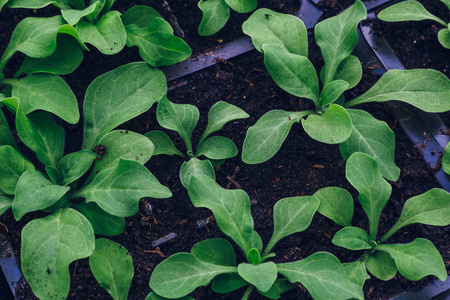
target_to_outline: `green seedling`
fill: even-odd
[[[211,209],[221,231],[234,241],[246,256],[247,261],[237,264],[236,254],[231,243],[224,239],[218,238],[205,240],[194,245],[190,253],[178,253],[169,257],[157,266],[152,273],[149,284],[153,292],[147,299],[161,299],[156,296],[174,299],[185,297],[199,286],[206,286],[211,282],[212,290],[219,293],[227,293],[243,287],[247,287],[242,299],[247,299],[254,288],[261,294],[271,299],[278,299],[282,293],[294,288],[294,283],[299,282],[305,286],[314,299],[364,299],[361,287],[349,280],[341,263],[335,256],[327,252],[318,252],[302,260],[288,263],[275,263],[269,260],[275,256],[271,251],[279,240],[292,234],[304,231],[309,225],[320,203],[316,197],[310,196],[286,198],[278,201],[273,209],[274,227],[273,234],[264,251],[261,238],[254,228],[249,196],[243,191],[223,189],[212,179],[207,176],[192,174],[188,189],[189,196],[194,206]]]
[[[115,299],[126,299],[132,276],[132,267],[126,251],[119,249],[113,253],[104,248],[121,248],[109,241],[95,240],[94,233],[106,236],[119,235],[125,227],[125,218],[138,212],[139,200],[144,197],[167,198],[172,195],[143,164],[150,159],[154,147],[150,140],[139,134],[122,130],[111,131],[119,125],[145,112],[166,93],[166,79],[161,71],[143,62],[125,65],[96,78],[87,89],[83,105],[84,135],[82,150],[64,155],[65,132],[53,119],[52,115],[46,111],[30,112],[27,98],[33,96],[23,92],[1,100],[10,110],[15,112],[15,125],[18,137],[22,143],[35,152],[38,162],[34,164],[22,154],[11,133],[2,110],[0,112],[0,212],[3,213],[10,208],[16,220],[21,220],[25,214],[36,211],[47,212],[48,216],[30,221],[22,230],[21,266],[23,274],[36,296],[41,299],[65,299],[69,292],[70,279],[69,264],[75,260],[95,255],[90,262],[94,275]],[[65,113],[74,115],[77,111],[76,106]],[[102,259],[106,250],[109,254]]]
[[[204,174],[215,180],[214,167],[223,163],[225,159],[237,156],[238,150],[234,142],[228,138],[219,136],[209,136],[213,133],[221,129],[228,122],[239,119],[247,118],[250,116],[239,108],[226,102],[220,101],[211,107],[208,116],[208,124],[195,149],[193,148],[191,138],[192,133],[196,126],[199,118],[199,111],[195,106],[187,104],[177,104],[170,102],[165,96],[158,105],[156,114],[158,122],[161,126],[167,129],[176,131],[182,138],[186,146],[187,151],[186,155],[177,149],[168,135],[160,130],[148,132],[145,136],[151,140],[155,147],[153,155],[158,155],[162,154],[171,155],[175,154],[189,160],[183,163],[180,169],[180,181],[186,189],[189,184],[190,174]]]
[[[419,21],[426,20],[431,20],[436,22],[444,27],[439,30],[438,35],[438,39],[441,45],[446,48],[450,50],[450,23],[446,22],[429,12],[420,2],[413,0],[407,0],[395,4],[384,9],[378,14],[378,18],[384,21],[389,22]],[[450,0],[439,0],[447,6],[448,10],[450,10]]]
[[[362,76],[362,70],[360,60],[351,54],[358,40],[356,28],[360,21],[366,18],[366,7],[358,0],[355,4],[337,16],[324,20],[315,26],[315,40],[320,47],[325,63],[318,78],[315,68],[307,57],[308,51],[307,31],[302,21],[294,16],[281,14],[265,9],[258,9],[243,25],[244,32],[252,37],[253,44],[257,50],[263,52],[265,66],[276,83],[283,89],[293,95],[311,100],[314,109],[306,111],[294,111],[272,110],[262,116],[248,131],[243,145],[242,158],[244,162],[254,164],[266,161],[276,154],[286,138],[294,123],[301,123],[308,135],[318,141],[330,144],[339,144],[342,156],[346,159],[354,152],[363,152],[373,157],[377,162],[384,177],[393,181],[398,179],[400,172],[394,161],[394,134],[385,122],[379,121],[363,110],[352,108],[358,105],[371,102],[383,102],[391,100],[403,101],[428,112],[442,112],[450,109],[450,80],[442,73],[429,69],[401,70],[391,70],[385,73],[371,89],[348,102],[342,93],[358,84]],[[319,77],[323,87],[319,94]]]

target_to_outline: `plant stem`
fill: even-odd
[[[245,292],[241,300],[246,300],[248,299],[250,294],[253,290],[254,286],[252,285],[250,285]]]

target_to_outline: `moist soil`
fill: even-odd
[[[227,161],[216,169],[217,182],[224,188],[241,188],[248,193],[253,203],[252,212],[255,222],[255,228],[266,245],[273,229],[273,206],[279,200],[287,197],[311,195],[323,187],[336,186],[348,189],[355,199],[355,211],[352,225],[368,229],[367,219],[357,199],[357,191],[345,180],[345,161],[341,158],[338,146],[322,144],[313,140],[296,124],[278,153],[270,160],[260,165],[246,165],[241,160],[240,155]],[[178,173],[183,161],[180,157],[154,156],[146,165],[158,179],[172,191],[174,197],[167,199],[142,199],[138,215],[127,218],[127,226],[121,235],[109,238],[127,247],[133,259],[135,274],[128,299],[144,299],[150,291],[148,284],[152,270],[166,257],[179,252],[188,252],[195,243],[209,238],[224,237],[214,221],[199,229],[196,221],[208,218],[211,214],[210,210],[193,208],[187,193],[180,183]],[[196,105],[200,112],[200,120],[193,136],[193,144],[196,144],[206,126],[208,110],[216,101],[224,101],[239,106],[252,117],[231,122],[216,134],[231,138],[241,150],[247,128],[255,123],[263,114],[272,109],[297,110],[310,109],[310,104],[306,101],[292,96],[278,88],[265,70],[262,54],[254,51],[228,61],[221,61],[205,71],[185,77],[182,82],[170,82],[168,97],[172,102]],[[402,171],[399,180],[392,183],[392,196],[381,216],[379,234],[385,234],[399,217],[405,200],[439,186],[434,177],[432,169],[422,160],[420,147],[416,148],[402,131],[389,105],[377,104],[360,107],[390,126],[396,135],[396,152],[395,161]],[[285,238],[274,249],[276,262],[290,262],[303,259],[318,251],[329,251],[345,263],[359,259],[361,252],[351,252],[333,245],[330,240],[341,227],[317,213],[309,228],[304,231]],[[73,90],[82,108],[83,97],[87,87],[94,78],[125,63],[141,60],[135,48],[127,48],[118,55],[105,56],[94,50],[86,54],[82,64],[74,73],[63,77]],[[68,299],[110,299],[109,295],[98,284],[90,271],[87,258],[70,264],[71,288]],[[419,237],[431,240],[442,255],[448,269],[450,262],[450,247],[448,243],[449,227],[434,227],[422,225],[412,225],[401,230],[388,240],[393,243],[408,243]],[[372,278],[366,282],[364,289],[366,299],[386,299],[417,286],[424,286],[432,277],[416,282],[409,281],[398,274],[393,280],[385,282]],[[157,124],[154,107],[147,112],[119,127],[143,134],[152,130],[163,130],[170,135],[179,149],[184,151],[182,140],[177,134],[162,128]],[[20,231],[30,220],[46,215],[41,213],[29,214],[17,223],[9,210],[0,219],[0,230],[10,237],[16,254],[20,259]],[[66,130],[66,153],[80,150],[82,139],[82,121],[74,126],[59,122]],[[243,290],[223,295],[212,293],[208,287],[198,289],[191,294],[196,299],[241,299]],[[349,99],[367,90],[378,79],[366,69],[361,83],[345,96]],[[4,9],[0,14],[17,22],[29,15],[52,14],[56,11],[40,10],[36,12]],[[304,287],[298,283],[297,288],[283,295],[282,299],[311,299]],[[310,42],[310,58],[318,70],[323,63],[318,47]],[[157,247],[152,247],[152,242],[171,233],[175,233],[176,237]],[[1,31],[0,36],[0,47],[3,52],[11,33]],[[20,299],[35,299],[26,284],[20,295]],[[8,65],[7,75],[17,69],[20,60],[20,56]],[[175,10],[177,1],[169,1],[173,14],[179,16]],[[3,17],[0,21],[0,28],[7,28],[7,23]],[[267,299],[254,293],[250,299]],[[129,1],[126,5],[143,4],[137,1]],[[237,247],[238,259],[245,259]],[[24,149],[30,159],[36,158]],[[166,8],[161,5],[159,10],[162,14]],[[186,38],[189,31],[185,29]]]

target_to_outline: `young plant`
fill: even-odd
[[[211,107],[208,116],[208,124],[195,149],[193,148],[191,138],[192,133],[196,126],[199,118],[199,111],[195,106],[187,104],[177,104],[170,102],[165,96],[158,104],[156,115],[158,122],[164,128],[178,132],[186,146],[187,152],[187,156],[177,149],[171,139],[166,133],[157,130],[149,132],[144,135],[150,139],[155,147],[153,155],[157,155],[161,154],[172,155],[176,154],[187,160],[183,163],[180,169],[180,181],[186,189],[189,184],[189,179],[191,174],[204,174],[215,180],[214,167],[223,163],[225,159],[237,156],[238,150],[234,142],[228,138],[219,136],[208,137],[213,133],[221,129],[227,122],[250,117],[243,110],[231,104],[221,101],[218,102]]]
[[[199,35],[204,36],[209,36],[215,34],[223,28],[227,22],[230,16],[230,8],[239,13],[248,13],[256,9],[257,5],[257,0],[201,0],[198,2],[198,6],[203,13],[203,17],[201,22],[198,28]]]
[[[70,279],[69,264],[75,260],[95,255],[91,264],[94,275],[107,290],[117,299],[125,299],[128,292],[131,273],[127,255],[121,250],[113,256],[124,260],[123,264],[110,263],[114,276],[108,276],[108,271],[102,268],[111,257],[100,258],[105,253],[104,245],[112,242],[96,241],[104,246],[95,246],[95,234],[109,236],[121,234],[125,226],[125,218],[137,213],[139,200],[144,197],[165,198],[172,196],[168,188],[162,185],[143,164],[152,156],[153,144],[146,138],[139,134],[122,130],[111,131],[117,126],[146,111],[166,93],[166,81],[163,73],[143,62],[125,65],[98,77],[88,87],[84,101],[84,137],[82,150],[64,155],[65,132],[47,111],[29,112],[28,98],[35,95],[20,93],[0,100],[15,112],[15,125],[20,141],[38,156],[31,161],[22,154],[11,133],[2,111],[0,113],[0,213],[5,212],[9,207],[17,221],[30,212],[41,211],[49,213],[46,217],[33,220],[22,229],[21,263],[23,274],[36,296],[41,299],[66,298],[69,292]],[[75,115],[76,107],[63,113]],[[115,267],[127,270],[117,272]],[[51,102],[44,102],[51,107]]]
[[[158,299],[156,295],[172,299],[184,297],[200,286],[205,286],[212,282],[211,287],[213,291],[220,293],[228,293],[242,287],[247,287],[242,299],[247,299],[255,288],[261,294],[272,299],[278,299],[281,293],[294,288],[294,283],[299,282],[306,287],[314,299],[363,299],[362,290],[357,284],[350,282],[339,260],[333,255],[327,252],[318,252],[302,260],[288,263],[275,263],[269,260],[276,255],[270,251],[283,238],[295,233],[303,231],[308,227],[320,203],[318,199],[312,196],[286,198],[278,201],[273,209],[274,225],[273,234],[264,251],[261,238],[254,228],[249,197],[244,191],[223,189],[212,179],[207,176],[192,174],[188,188],[189,196],[194,206],[208,208],[213,212],[219,228],[238,245],[248,260],[237,265],[236,253],[228,240],[217,238],[205,240],[194,245],[190,253],[179,253],[171,256],[158,265],[152,273],[149,284],[153,292],[147,299]],[[278,279],[278,275],[284,276]]]
[[[244,162],[251,164],[261,163],[268,160],[277,153],[294,123],[301,123],[308,135],[318,141],[330,144],[339,144],[342,156],[346,159],[354,152],[365,152],[377,161],[382,175],[389,180],[395,181],[399,176],[400,171],[394,161],[394,134],[385,122],[379,121],[363,110],[352,108],[360,104],[393,100],[403,101],[428,112],[442,112],[450,109],[450,80],[442,73],[429,69],[403,70],[392,70],[385,73],[373,87],[363,94],[347,102],[343,93],[358,84],[362,75],[361,63],[357,57],[350,54],[358,41],[356,28],[360,21],[366,18],[366,9],[360,0],[356,0],[355,4],[337,16],[324,20],[315,26],[315,39],[321,50],[325,63],[318,78],[316,70],[307,57],[308,53],[307,31],[302,21],[294,16],[281,14],[265,9],[258,9],[243,25],[244,32],[251,36],[256,49],[264,53],[264,63],[271,76],[280,87],[293,95],[311,100],[314,109],[306,111],[294,111],[272,110],[262,116],[248,131],[243,145],[242,158]],[[319,77],[323,87],[319,94]]]
[[[444,27],[438,31],[438,39],[442,46],[450,50],[450,23],[446,22],[434,15],[429,12],[421,3],[415,0],[408,0],[395,4],[384,9],[378,14],[378,18],[384,21],[389,22],[417,21],[427,20],[431,20],[436,22]],[[448,10],[450,10],[450,0],[439,0],[447,6]]]

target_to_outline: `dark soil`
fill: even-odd
[[[341,158],[338,146],[322,144],[311,139],[299,125],[295,125],[278,154],[266,163],[255,165],[245,165],[239,156],[228,160],[216,170],[217,181],[222,187],[243,188],[256,203],[252,208],[256,229],[266,244],[273,230],[272,209],[277,200],[287,197],[311,195],[321,188],[328,186],[338,186],[349,190],[355,199],[355,211],[353,225],[368,229],[367,219],[357,200],[357,192],[345,179],[345,161]],[[151,159],[147,166],[163,184],[169,187],[173,194],[171,199],[144,199],[138,214],[128,219],[124,233],[111,239],[125,246],[133,258],[135,271],[129,299],[143,299],[150,291],[148,284],[152,269],[166,257],[182,251],[188,252],[196,242],[213,237],[225,237],[218,229],[214,221],[202,228],[197,228],[197,221],[211,216],[210,210],[193,208],[185,189],[179,181],[178,172],[183,161],[180,157],[156,156]],[[168,97],[172,102],[195,104],[200,111],[200,121],[192,139],[195,146],[206,124],[208,111],[216,101],[226,101],[244,109],[252,117],[227,124],[218,134],[231,138],[241,150],[247,128],[255,123],[258,118],[271,109],[302,110],[310,108],[308,102],[289,95],[277,87],[265,69],[261,54],[255,51],[228,61],[223,61],[201,73],[197,73],[182,79],[187,84],[170,90]],[[383,234],[397,221],[405,200],[438,186],[432,171],[422,159],[420,152],[401,130],[390,106],[384,105],[366,105],[360,108],[370,111],[376,118],[386,121],[396,134],[396,162],[402,171],[400,179],[392,184],[393,190],[392,196],[383,212],[378,233]],[[344,262],[355,261],[361,253],[348,251],[335,246],[331,242],[333,235],[342,228],[317,213],[307,230],[284,239],[273,249],[277,254],[274,262],[289,262],[305,258],[318,251],[330,251]],[[89,83],[96,77],[125,63],[141,60],[136,49],[128,49],[115,56],[104,56],[94,50],[85,54],[83,64],[73,73],[64,77],[74,91],[81,105],[84,93]],[[71,287],[69,299],[110,299],[109,295],[100,287],[90,272],[88,260],[84,259],[70,265]],[[449,236],[449,228],[415,225],[404,228],[388,240],[393,243],[408,243],[419,237],[430,239],[441,253],[447,266],[450,266],[450,245],[444,237]],[[430,278],[415,282],[408,281],[398,274],[392,281],[384,282],[373,278],[367,281],[364,290],[366,299],[387,299],[403,291],[426,284]],[[150,111],[119,127],[141,133],[158,129],[167,132],[174,140],[179,149],[183,149],[182,140],[174,133],[163,129],[156,123],[154,106]],[[19,222],[14,221],[11,210],[0,217],[0,231],[6,228],[19,258],[20,232],[26,223],[43,214],[28,214]],[[79,150],[82,142],[82,122],[76,125],[63,124],[66,129],[66,153]],[[194,299],[241,299],[244,290],[224,295],[213,294],[208,288],[199,288],[193,294]],[[366,71],[362,83],[347,95],[348,99],[368,89],[378,79]],[[285,294],[281,299],[311,299],[303,286],[299,285],[296,289]],[[311,43],[310,50],[312,63],[319,69],[322,63],[317,46]],[[176,238],[156,248],[152,247],[152,242],[172,232],[176,234]],[[0,16],[13,19],[31,11],[17,12],[4,8]],[[1,30],[0,35],[0,51],[4,50],[10,35]],[[26,287],[21,299],[34,299],[30,290]],[[177,1],[169,1],[175,15]],[[9,65],[11,73],[17,68],[17,62]],[[198,49],[212,45],[202,41]],[[146,202],[152,205],[152,213],[148,213]],[[264,299],[255,293],[250,299]],[[9,24],[2,18],[0,28]],[[177,14],[180,27],[184,20]],[[194,35],[198,21],[194,26],[190,34]],[[170,86],[178,86],[177,82],[171,82]],[[141,4],[136,1],[129,1],[128,3]],[[185,29],[186,40],[189,31]]]

